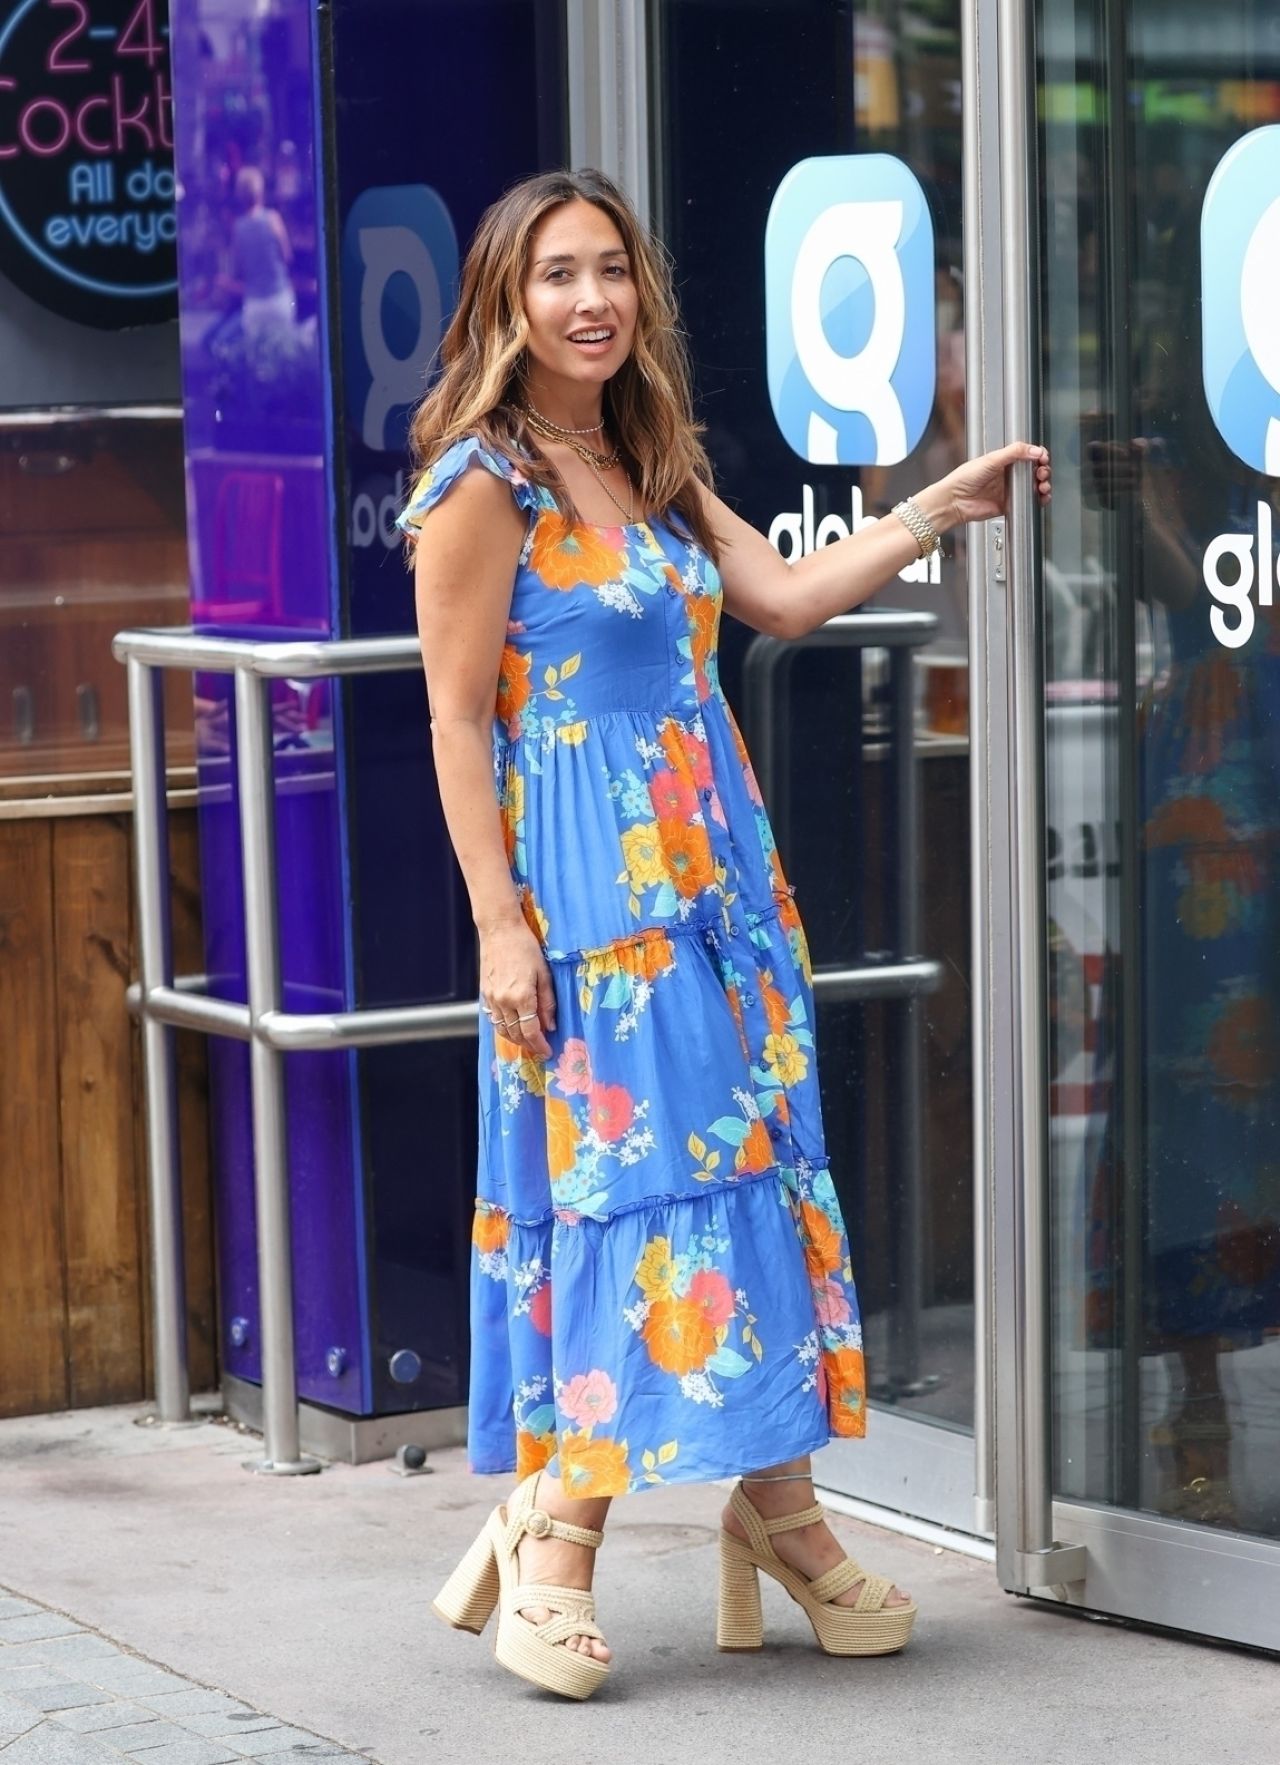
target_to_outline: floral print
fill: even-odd
[[[1147,1349],[1184,1348],[1192,1338],[1215,1338],[1223,1348],[1253,1345],[1280,1328],[1280,1025],[1276,1020],[1280,830],[1280,752],[1276,739],[1280,668],[1275,622],[1261,615],[1250,644],[1228,652],[1213,639],[1205,600],[1166,612],[1173,663],[1154,685],[1139,715],[1141,905],[1138,985],[1143,1019],[1140,1049],[1144,1083],[1143,1258],[1139,1288]],[[1117,1109],[1103,1122],[1089,1197],[1087,1327],[1090,1341],[1110,1348],[1123,1315],[1123,1260],[1116,1226],[1123,1190],[1122,1127]],[[1245,531],[1253,532],[1254,501],[1249,499]]]
[[[423,475],[400,522],[408,533],[466,469],[485,469],[506,480],[529,522],[513,590],[494,710],[494,779],[506,855],[524,915],[543,947],[557,996],[550,1060],[539,1063],[481,1019],[478,1190],[473,1238],[470,1460],[477,1471],[553,1469],[578,1496],[614,1495],[667,1481],[706,1480],[782,1461],[865,1429],[862,1335],[850,1253],[825,1154],[815,1068],[811,974],[804,934],[741,735],[720,690],[715,656],[723,591],[713,561],[669,521],[602,527],[568,521],[514,463],[465,439]]]

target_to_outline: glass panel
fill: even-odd
[[[1241,0],[1207,14],[1188,0],[1079,0],[1039,5],[1045,433],[1058,465],[1045,559],[1051,1154],[1055,1236],[1054,1396],[1057,1491],[1190,1521],[1269,1534],[1280,1533],[1280,1066],[1277,1061],[1280,622],[1273,609],[1275,476],[1266,475],[1268,427],[1280,413],[1272,283],[1250,287],[1280,211],[1280,131],[1253,132],[1280,113],[1270,6]],[[1249,318],[1260,297],[1269,316],[1261,341]]]
[[[111,638],[124,627],[185,624],[188,606],[181,415],[171,412],[20,411],[0,413],[0,787],[17,780],[6,795],[26,795],[40,779],[39,791],[61,793],[96,775],[128,773],[126,670],[111,656]],[[188,681],[179,674],[165,681],[169,763],[190,765],[193,757],[191,692]]]
[[[660,228],[674,257],[708,444],[723,496],[791,557],[829,542],[955,465],[964,454],[959,5],[951,0],[758,0],[748,8],[710,0],[658,0],[651,6],[657,115],[654,139]],[[784,714],[791,762],[770,796],[771,814],[819,969],[855,965],[888,942],[892,891],[917,881],[924,904],[921,952],[942,962],[943,987],[924,1002],[925,1121],[920,1193],[915,1197],[887,1116],[899,1005],[840,1003],[819,994],[819,1045],[827,1146],[854,1248],[872,1397],[968,1429],[973,1408],[973,1300],[968,851],[967,642],[963,536],[931,580],[918,567],[881,594],[879,606],[925,608],[939,617],[934,666],[920,675],[922,790],[927,840],[919,879],[898,878],[883,863],[889,812],[883,720],[886,657],[869,657],[861,675],[854,655],[805,653],[793,666]],[[766,229],[779,185],[801,161],[826,161],[832,202],[864,194],[841,155],[895,155],[921,185],[934,236],[922,270],[904,269],[908,306],[934,305],[923,341],[899,359],[936,366],[936,393],[902,462],[874,465],[877,447],[810,385],[803,417],[824,407],[839,465],[818,464],[800,451],[806,431],[784,428],[786,396],[770,386],[768,363],[777,318],[766,315]],[[850,258],[837,258],[826,274],[824,326],[834,350],[856,355],[874,323],[875,300]],[[742,659],[750,634],[727,625],[721,674],[732,704],[742,708]],[[714,95],[716,126],[708,129],[706,108],[689,95]]]

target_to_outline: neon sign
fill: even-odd
[[[0,272],[42,305],[78,322],[106,329],[155,322],[176,313],[176,228],[168,21],[165,0],[9,0],[0,0]]]

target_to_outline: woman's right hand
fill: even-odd
[[[550,1058],[551,1050],[547,1037],[555,1031],[555,998],[550,972],[539,943],[523,918],[480,933],[479,947],[481,1004],[495,1024],[495,1032],[542,1062]]]

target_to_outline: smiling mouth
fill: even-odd
[[[601,327],[582,330],[568,335],[568,341],[577,344],[598,344],[611,341],[615,335],[613,328]]]

